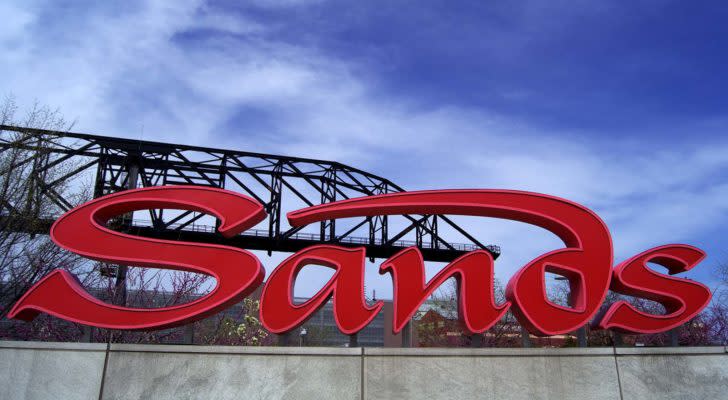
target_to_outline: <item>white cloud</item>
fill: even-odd
[[[33,13],[20,7],[11,3],[0,3],[0,13],[3,17],[3,27],[0,31],[0,42],[5,46],[14,47],[21,44],[18,42],[22,39],[22,35],[27,26],[33,22],[34,18]]]
[[[324,0],[254,0],[248,2],[248,4],[263,8],[275,9],[280,8],[285,8],[305,6],[309,6],[319,4],[324,2]]]
[[[488,111],[447,107],[423,110],[403,98],[382,98],[346,61],[312,48],[269,39],[266,28],[252,19],[224,14],[198,1],[146,3],[125,13],[96,13],[60,21],[43,21],[35,9],[3,5],[0,14],[15,16],[0,31],[2,53],[0,93],[14,92],[25,104],[36,98],[42,103],[57,106],[70,118],[79,117],[78,129],[101,134],[139,137],[143,128],[145,138],[329,159],[333,159],[385,176],[410,189],[457,187],[495,187],[537,191],[565,197],[594,209],[605,219],[613,233],[618,257],[624,257],[663,242],[684,241],[726,222],[728,183],[724,172],[728,166],[728,143],[642,142],[638,136],[628,142],[611,138],[595,139],[595,132],[551,132]],[[497,266],[502,280],[535,255],[559,245],[551,235],[519,223],[497,221],[467,222],[484,241],[501,244],[505,251]],[[239,110],[248,107],[262,108],[271,116],[264,133],[251,142],[244,133],[256,129],[240,121],[234,131],[218,132]],[[50,23],[64,35],[48,38],[44,32]],[[698,125],[701,129],[723,130],[727,124],[713,121],[712,126]],[[386,284],[378,280],[380,296],[392,293]],[[217,33],[197,36],[202,30]]]

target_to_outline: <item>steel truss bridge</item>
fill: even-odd
[[[79,201],[67,195],[69,185],[81,188],[83,179],[92,183],[93,198],[131,188],[167,185],[200,185],[231,190],[246,194],[263,204],[268,214],[267,220],[258,226],[228,240],[215,231],[214,221],[205,224],[205,214],[189,211],[151,210],[144,219],[127,218],[126,229],[132,233],[155,238],[225,244],[255,250],[293,252],[315,244],[325,243],[356,247],[363,246],[369,259],[386,258],[409,246],[419,246],[426,261],[447,262],[467,252],[478,249],[488,250],[496,259],[501,252],[498,246],[484,245],[445,215],[409,215],[397,216],[399,223],[392,223],[391,217],[381,216],[322,222],[311,233],[312,227],[289,227],[286,221],[284,211],[350,198],[400,192],[405,190],[385,178],[336,162],[229,150],[0,125],[0,156],[9,151],[21,151],[22,155],[0,171],[0,178],[18,168],[29,168],[29,179],[36,182],[33,198],[52,205],[50,213],[45,207],[42,215],[27,215],[28,210],[40,210],[40,207],[24,207],[5,201],[0,206],[0,217],[6,219],[5,228],[46,234],[53,221],[64,212],[69,210]],[[458,233],[464,243],[454,243],[441,237]],[[30,225],[23,222],[30,217],[42,223]]]

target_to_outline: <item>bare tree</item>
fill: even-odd
[[[65,164],[50,168],[51,156],[47,150],[50,138],[38,134],[26,132],[0,132],[9,145],[0,149],[0,319],[5,316],[14,302],[35,282],[54,268],[64,268],[78,272],[85,266],[74,255],[60,249],[51,242],[47,235],[39,234],[47,228],[48,216],[58,214],[58,205],[52,201],[53,196],[63,195],[78,202],[85,200],[80,187],[72,188],[61,178],[71,165]],[[12,97],[6,97],[0,106],[0,125],[20,125],[28,127],[63,131],[71,128],[73,124],[65,120],[57,110],[35,105],[21,118],[17,118],[18,108]],[[48,188],[50,181],[55,183],[52,189]]]
[[[467,334],[458,319],[458,289],[456,280],[452,279],[447,281],[436,290],[428,300],[425,307],[427,310],[416,323],[418,345],[424,347],[467,347],[472,346],[473,337]],[[513,315],[509,312],[483,335],[479,346],[488,347],[517,347],[520,343],[520,326]],[[497,278],[494,281],[494,292],[496,304],[501,304],[505,302],[505,289]]]
[[[725,289],[728,284],[728,264],[722,264],[717,269],[719,278],[723,279],[713,291],[713,298],[710,305],[689,321],[675,329],[678,344],[682,346],[715,345],[723,345],[728,343],[728,296]],[[671,344],[670,332],[665,332],[654,334],[616,334],[608,330],[593,330],[587,327],[588,346],[610,346],[615,345],[615,335],[619,335],[622,345],[667,346]],[[610,291],[603,302],[597,315],[602,315],[616,302],[620,300],[626,301],[640,311],[653,315],[664,315],[667,311],[662,304],[649,300],[623,295]],[[569,295],[569,287],[567,283],[561,282],[554,287],[552,292],[553,300],[560,304],[564,304]],[[575,341],[568,341],[565,345],[576,346]]]
[[[195,341],[212,344],[263,344],[268,336],[257,320],[257,303],[246,300],[229,311],[185,327],[156,331],[139,332],[93,329],[42,314],[29,323],[5,318],[12,306],[33,284],[56,268],[65,269],[74,274],[91,294],[103,301],[138,308],[157,308],[185,303],[200,297],[211,285],[209,276],[187,272],[130,267],[125,274],[123,289],[125,296],[119,296],[120,287],[117,282],[118,266],[87,260],[56,246],[47,234],[50,223],[69,208],[91,199],[93,177],[78,178],[76,172],[78,163],[50,151],[71,139],[39,133],[34,129],[1,131],[3,141],[0,150],[0,338],[70,341],[85,340],[141,343],[190,342],[195,335]],[[73,125],[62,117],[59,111],[36,104],[20,118],[17,105],[12,97],[6,97],[0,104],[0,125],[41,129],[60,132],[69,131]],[[122,230],[129,228],[115,219],[110,223],[109,228]]]

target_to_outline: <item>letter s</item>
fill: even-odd
[[[611,291],[655,301],[663,305],[667,311],[667,315],[651,315],[638,310],[625,301],[617,301],[608,310],[604,316],[595,323],[597,329],[613,329],[621,332],[645,334],[663,332],[683,324],[699,313],[710,302],[711,292],[705,285],[689,280],[667,276],[656,272],[647,267],[647,262],[652,262],[666,267],[671,275],[689,270],[705,258],[705,253],[699,249],[686,245],[665,245],[648,250],[629,259],[614,268]]]
[[[32,321],[41,311],[69,321],[103,328],[135,330],[161,329],[185,324],[213,314],[239,301],[258,287],[263,280],[264,271],[258,259],[250,252],[229,246],[164,240],[135,236],[111,230],[104,225],[113,217],[138,210],[158,208],[192,210],[215,215],[221,222],[218,229],[223,236],[230,237],[256,224],[265,218],[263,207],[251,198],[226,190],[197,186],[165,186],[130,190],[98,198],[73,209],[57,220],[51,228],[51,237],[57,245],[87,258],[112,263],[195,272],[213,276],[217,282],[216,287],[206,296],[185,304],[155,309],[130,308],[107,304],[91,296],[69,272],[59,269],[54,270],[33,286],[11,309],[9,317]]]

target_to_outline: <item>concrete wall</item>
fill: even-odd
[[[0,399],[316,399],[558,399],[728,399],[728,349],[721,347],[668,348],[502,349],[270,348],[132,345],[20,342],[0,342]]]

